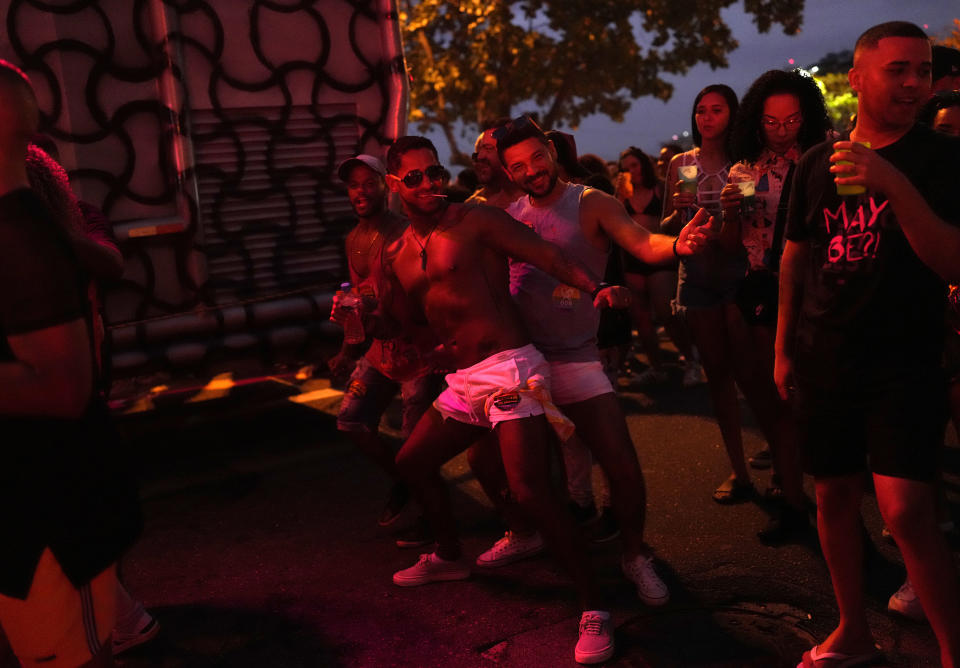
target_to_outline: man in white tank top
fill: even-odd
[[[643,476],[619,403],[599,360],[596,337],[599,315],[595,308],[572,289],[526,263],[511,260],[510,289],[534,343],[551,366],[551,391],[555,402],[574,423],[585,439],[608,477],[624,539],[623,571],[637,586],[639,597],[649,605],[663,605],[669,598],[668,590],[652,568],[652,550],[643,540],[646,502]],[[596,190],[559,180],[556,149],[533,122],[523,117],[505,126],[497,136],[499,156],[514,183],[528,194],[509,206],[506,211],[593,271],[602,275],[612,241],[649,264],[667,263],[679,256],[691,255],[704,245],[706,237],[700,226],[710,220],[706,212],[699,212],[677,238],[650,233],[633,221],[616,199]],[[491,549],[510,554],[510,540],[531,540],[511,531]],[[511,512],[503,494],[494,499],[510,522]],[[474,466],[479,475],[491,469],[487,466]],[[485,489],[496,489],[496,484],[484,483]]]

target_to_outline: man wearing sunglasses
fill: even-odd
[[[648,605],[664,605],[670,594],[654,570],[652,551],[643,539],[646,504],[644,479],[622,410],[600,360],[596,337],[599,323],[599,312],[567,285],[519,258],[510,260],[510,290],[534,342],[549,362],[555,402],[572,421],[608,477],[615,511],[624,539],[623,572],[636,584],[639,597]],[[676,238],[650,233],[631,219],[617,199],[595,189],[566,182],[559,177],[556,146],[530,118],[521,117],[504,126],[497,134],[499,155],[513,182],[527,194],[506,209],[513,217],[594,271],[604,271],[613,242],[649,264],[668,263],[680,255],[691,255],[702,248],[707,236],[700,227],[711,219],[702,209]],[[509,521],[516,516],[506,495],[494,495],[493,501]],[[487,462],[473,466],[478,475],[495,472],[499,467]],[[496,452],[482,453],[474,448],[474,461],[494,459]],[[496,489],[504,485],[492,479],[483,483],[485,489]],[[524,535],[524,526],[508,533],[505,540]]]
[[[504,209],[522,195],[522,191],[511,181],[501,165],[497,151],[497,143],[493,136],[494,132],[509,121],[505,117],[492,122],[477,138],[472,159],[481,188],[468,199],[468,203],[484,204]]]
[[[344,161],[338,168],[338,175],[347,187],[347,194],[358,220],[357,226],[347,235],[345,249],[351,280],[363,297],[360,306],[368,336],[364,344],[343,344],[341,351],[327,363],[333,376],[342,376],[353,371],[337,419],[338,430],[348,433],[352,442],[386,472],[395,483],[378,522],[382,527],[394,523],[407,504],[409,493],[396,470],[394,449],[377,434],[381,417],[398,390],[402,398],[402,435],[406,437],[440,391],[441,379],[420,349],[432,349],[436,345],[429,330],[407,326],[398,335],[399,327],[384,322],[383,313],[390,312],[391,321],[405,319],[406,307],[401,290],[390,290],[390,284],[382,269],[384,248],[398,241],[407,226],[406,220],[390,211],[387,206],[386,170],[380,160],[371,155],[361,154]],[[419,523],[410,533],[397,540],[400,547],[412,547],[424,544],[427,537],[412,535],[421,530]],[[343,324],[348,314],[335,296],[330,319]]]
[[[437,581],[464,579],[470,575],[469,562],[462,554],[446,488],[439,471],[444,463],[492,430],[497,435],[510,487],[517,501],[573,581],[584,612],[575,657],[582,662],[599,662],[613,655],[613,639],[605,612],[598,609],[597,589],[584,545],[578,543],[573,523],[548,478],[548,427],[568,434],[569,422],[555,410],[549,397],[549,369],[541,354],[532,346],[509,292],[507,258],[514,257],[527,261],[589,296],[598,306],[620,301],[624,289],[607,287],[581,265],[513,219],[494,207],[448,204],[441,194],[442,170],[433,144],[423,137],[403,137],[388,152],[388,186],[398,194],[411,221],[389,266],[408,295],[422,307],[424,317],[449,352],[458,371],[447,376],[448,386],[416,426],[396,458],[399,471],[417,495],[437,538],[436,552],[422,555],[417,564],[394,574],[395,585],[415,586]]]

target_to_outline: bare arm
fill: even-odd
[[[11,416],[41,416],[65,418],[76,418],[82,415],[90,400],[93,380],[89,341],[85,322],[79,318],[69,322],[21,334],[8,336],[7,341],[15,360],[0,363],[0,414]]]
[[[670,217],[675,211],[674,195],[677,193],[678,170],[679,160],[676,154],[671,160],[668,167],[664,185],[663,210],[661,220],[664,221]]]
[[[501,210],[488,207],[480,207],[468,215],[478,230],[477,238],[483,244],[507,256],[533,265],[566,284],[593,295],[600,282],[599,278],[594,276],[581,264],[568,256],[557,246],[539,237],[536,233]]]
[[[592,190],[584,195],[581,206],[584,207],[582,214],[595,221],[608,237],[627,252],[649,264],[667,264],[675,258],[674,247],[675,237],[661,234],[652,234],[632,219],[618,200],[600,191]],[[691,227],[676,246],[676,255],[692,255],[705,238],[696,230],[705,217],[698,212],[698,223]]]
[[[871,149],[851,142],[835,142],[836,152],[830,157],[831,163],[841,159],[851,161],[850,165],[832,165],[830,169],[836,176],[837,183],[864,185],[885,194],[909,243],[921,261],[949,282],[956,283],[960,278],[960,228],[950,224],[937,215],[905,175]]]
[[[742,244],[742,229],[741,208],[743,197],[738,186],[729,182],[723,189],[720,196],[722,208],[722,223],[720,231],[717,237],[720,244],[727,250],[731,252],[737,251]]]
[[[696,195],[688,192],[679,192],[679,183],[678,168],[682,160],[682,154],[678,154],[671,160],[668,170],[665,184],[664,205],[663,213],[660,227],[661,231],[670,234],[678,234],[684,226],[683,217],[683,210],[694,207],[696,202]]]
[[[780,396],[786,400],[794,385],[793,356],[797,325],[803,294],[803,279],[810,252],[809,242],[796,242],[787,240],[780,264],[778,318],[776,334],[774,377]]]

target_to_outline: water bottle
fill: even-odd
[[[359,309],[360,299],[358,295],[352,292],[352,286],[350,282],[341,283],[341,294],[339,302],[341,307],[347,311],[347,315],[343,324],[344,336],[344,341],[348,344],[358,344],[363,342],[366,337]]]

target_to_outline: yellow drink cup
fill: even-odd
[[[867,189],[861,185],[843,184],[845,185],[837,184],[837,194],[843,196],[864,194]],[[867,148],[871,147],[870,142],[855,142]],[[853,164],[848,161],[837,161],[836,164],[841,165]]]

